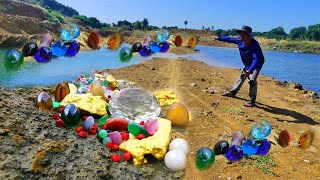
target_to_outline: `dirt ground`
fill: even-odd
[[[179,137],[183,137],[189,141],[191,146],[191,151],[188,157],[188,163],[184,179],[299,179],[320,179],[320,140],[319,136],[320,130],[320,104],[319,100],[314,100],[303,95],[303,91],[300,91],[279,86],[277,82],[272,78],[261,75],[258,80],[259,85],[258,89],[257,108],[244,108],[242,105],[247,101],[248,83],[245,83],[236,98],[227,98],[220,95],[223,91],[231,86],[239,75],[239,70],[235,69],[211,67],[199,61],[183,60],[179,60],[157,59],[158,60],[146,61],[142,64],[109,71],[118,79],[126,79],[139,83],[137,84],[148,91],[155,92],[164,89],[170,89],[175,91],[192,114],[193,118],[188,128],[184,130],[178,129],[175,130],[174,136]],[[259,163],[259,158],[245,159],[239,162],[231,163],[223,156],[216,156],[216,163],[209,169],[204,171],[200,171],[196,168],[194,159],[196,153],[200,148],[205,147],[213,148],[216,142],[223,139],[231,141],[231,137],[234,132],[239,130],[246,134],[250,132],[252,126],[260,120],[266,120],[273,126],[272,133],[269,138],[273,143],[270,152],[270,157],[263,160],[268,162],[264,165]],[[312,146],[307,149],[297,148],[297,142],[301,133],[310,129],[316,130],[316,137]],[[278,145],[276,138],[282,129],[286,129],[292,134],[294,142],[291,146],[284,148]],[[270,169],[266,175],[263,170],[265,168]]]
[[[100,179],[228,179],[320,179],[320,173],[320,142],[320,101],[308,97],[307,91],[283,87],[279,82],[269,77],[260,76],[258,80],[259,84],[257,102],[257,108],[245,108],[241,105],[246,104],[248,83],[245,83],[236,98],[227,98],[220,95],[223,91],[231,86],[239,75],[239,69],[221,68],[213,67],[198,61],[179,59],[156,59],[148,61],[144,61],[140,64],[113,70],[105,70],[114,75],[116,79],[124,79],[136,82],[138,86],[152,92],[167,89],[174,90],[191,113],[192,121],[186,129],[174,129],[173,137],[182,137],[190,143],[190,150],[187,167],[184,172],[172,172],[166,168],[163,162],[152,163],[136,167],[130,163],[113,163],[110,159],[111,153],[94,138],[81,139],[71,130],[56,127],[50,113],[37,110],[33,105],[33,100],[39,92],[45,91],[52,95],[54,87],[38,87],[27,89],[12,89],[0,87],[0,175],[6,179],[45,178],[49,177],[67,179],[73,178]],[[195,165],[195,155],[198,150],[203,147],[213,148],[216,142],[224,139],[230,142],[232,134],[240,129],[245,135],[249,133],[252,126],[260,120],[267,120],[273,127],[272,133],[269,137],[273,144],[270,152],[270,156],[246,158],[239,162],[231,163],[223,156],[217,156],[214,164],[209,170],[199,171]],[[316,137],[311,147],[304,149],[297,147],[297,140],[301,134],[312,128],[316,133]],[[279,146],[276,139],[282,129],[287,129],[293,135],[294,144],[286,148]]]

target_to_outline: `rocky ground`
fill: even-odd
[[[6,179],[24,179],[28,178],[37,179],[56,179],[60,178],[67,179],[77,178],[88,179],[227,179],[320,179],[320,164],[319,153],[320,143],[320,102],[314,93],[304,90],[298,85],[291,83],[284,84],[269,77],[259,76],[258,107],[249,109],[241,106],[246,102],[248,85],[246,82],[236,98],[227,98],[220,95],[223,90],[229,88],[237,77],[239,71],[235,69],[211,67],[202,62],[180,59],[176,60],[168,59],[158,59],[150,61],[144,61],[140,64],[113,70],[105,70],[114,75],[116,79],[126,79],[137,83],[137,85],[151,92],[167,89],[174,90],[192,114],[192,120],[187,129],[174,129],[173,137],[182,137],[189,141],[191,149],[188,158],[187,168],[185,172],[172,172],[166,168],[163,162],[154,162],[141,166],[135,166],[130,162],[113,163],[110,158],[111,152],[94,137],[83,139],[79,138],[74,131],[68,129],[56,127],[50,113],[40,111],[34,107],[33,101],[39,92],[45,91],[52,95],[54,87],[43,87],[12,89],[0,87],[0,176]],[[202,147],[212,148],[217,141],[224,139],[230,141],[233,133],[238,130],[249,133],[251,126],[263,118],[272,124],[273,130],[269,138],[273,143],[268,157],[257,157],[247,158],[235,163],[229,163],[225,157],[216,155],[216,162],[211,168],[205,171],[199,171],[195,166],[194,158],[197,151]],[[306,149],[297,147],[296,142],[301,134],[312,128],[316,133],[316,137],[312,146]],[[279,132],[284,129],[290,130],[295,143],[285,149],[278,145],[276,138]]]

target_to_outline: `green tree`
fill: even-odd
[[[143,28],[146,29],[148,28],[149,22],[147,18],[144,18],[142,22]]]
[[[133,24],[133,28],[139,30],[141,30],[143,27],[142,23],[139,21],[135,21]]]
[[[290,30],[289,37],[293,40],[299,39],[303,39],[305,35],[306,29],[308,28],[301,26],[303,27],[300,27],[294,28]]]
[[[320,24],[318,24],[314,25],[308,26],[308,28],[306,32],[305,31],[305,35],[306,39],[311,40],[319,41],[320,39]]]
[[[272,29],[271,30],[267,32],[266,37],[269,38],[284,39],[288,36],[287,35],[283,27],[279,26],[279,27]]]

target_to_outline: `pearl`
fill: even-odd
[[[165,157],[165,163],[166,167],[170,169],[170,170],[177,171],[184,170],[186,167],[186,157],[185,153],[179,150],[172,150],[168,152]]]
[[[189,150],[189,146],[187,141],[183,139],[179,138],[175,138],[177,139],[172,140],[169,146],[169,149],[172,150],[179,150],[185,153],[185,155],[187,155]]]

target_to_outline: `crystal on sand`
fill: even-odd
[[[35,58],[37,62],[42,63],[46,63],[50,61],[51,61],[52,55],[52,54],[51,50],[47,47],[42,47],[35,53],[34,58]]]
[[[77,38],[80,34],[80,28],[77,24],[73,24],[72,23],[64,25],[62,29],[61,30],[61,34],[60,34],[62,39],[66,41],[71,41]]]
[[[308,131],[302,134],[299,138],[299,146],[303,148],[307,148],[311,145],[313,141],[315,136],[315,132],[312,130],[308,130]]]
[[[242,146],[241,146],[243,150],[243,153],[250,156],[253,155],[255,155],[257,152],[259,147],[257,143],[254,140],[250,139],[242,143]]]
[[[177,102],[172,105],[171,106],[167,112],[165,116],[165,120],[166,119],[170,120],[173,126],[181,127],[184,128],[188,126],[189,122],[189,114],[187,108],[181,103]]]
[[[292,137],[288,130],[282,130],[279,135],[278,140],[279,140],[279,144],[283,147],[285,147],[289,146],[292,140]]]
[[[243,139],[243,135],[241,131],[236,131],[232,137],[231,145],[229,146],[237,145],[241,145],[242,139]]]
[[[150,48],[153,54],[154,53],[160,52],[161,48],[161,47],[160,43],[156,42],[152,42],[150,45]]]
[[[219,142],[215,144],[214,148],[214,152],[216,155],[225,154],[226,152],[229,148],[229,144],[226,140],[223,140],[219,141]]]
[[[267,139],[265,139],[260,143],[257,153],[258,154],[262,156],[266,155],[269,151],[271,147],[271,144],[269,140]]]
[[[243,158],[243,152],[242,148],[238,145],[234,145],[232,146],[227,150],[226,155],[227,159],[229,159],[231,161],[238,161]]]
[[[266,137],[271,133],[272,127],[267,121],[262,120],[262,121],[257,122],[252,128],[251,134],[254,138],[261,139],[265,138]]]
[[[48,111],[52,110],[52,100],[50,96],[45,92],[40,92],[35,101],[35,106],[41,110],[50,110]]]
[[[168,51],[170,47],[170,44],[167,42],[162,42],[164,43],[160,43],[161,47],[160,52],[164,53]]]
[[[140,123],[141,120],[148,119],[155,119],[159,116],[161,109],[159,104],[155,97],[151,94],[144,90],[137,88],[126,88],[121,90],[116,94],[112,98],[109,102],[109,110],[111,114],[123,114],[127,120],[131,120]]]
[[[196,165],[198,169],[203,170],[207,169],[214,163],[215,159],[215,153],[214,155],[213,151],[208,148],[202,148],[197,152],[196,159]]]
[[[142,48],[142,44],[140,42],[136,42],[138,43],[133,44],[131,50],[132,48],[132,52],[139,52]]]

